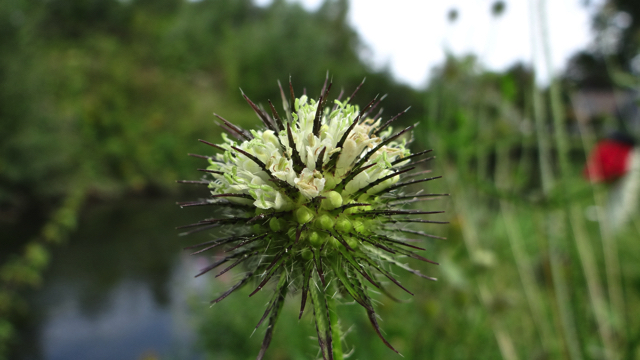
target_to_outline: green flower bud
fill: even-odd
[[[285,225],[283,221],[275,217],[272,217],[269,222],[269,226],[272,231],[277,232],[281,231],[283,230]]]
[[[301,252],[301,256],[306,260],[310,260],[313,258],[313,254],[312,251],[307,248],[304,248]]]
[[[340,232],[345,233],[349,232],[352,228],[352,223],[348,220],[343,216],[342,216],[336,221],[335,225],[335,229]]]
[[[346,241],[349,246],[350,247],[355,250],[358,247],[359,243],[359,242],[356,238],[352,237],[348,237],[347,236]]]
[[[325,183],[325,188],[328,189],[332,189],[343,179],[334,176],[330,174],[326,174],[325,177],[326,182]]]
[[[315,226],[319,227],[320,229],[327,230],[332,230],[334,225],[334,221],[332,217],[326,214],[322,214],[315,222]]]
[[[295,214],[297,222],[301,224],[304,224],[312,220],[314,215],[314,212],[313,212],[308,208],[306,206],[302,206],[296,210]]]
[[[326,194],[325,195],[326,198],[322,200],[322,208],[326,210],[332,210],[341,206],[342,206],[342,197],[338,192],[334,191],[331,191]]]
[[[319,233],[315,231],[311,231],[308,235],[307,239],[311,245],[317,248],[318,247],[324,242]]]

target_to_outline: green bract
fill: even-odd
[[[269,344],[277,318],[287,293],[301,292],[301,317],[304,311],[307,298],[311,298],[321,352],[324,359],[333,359],[341,340],[335,337],[337,322],[330,316],[334,293],[353,299],[366,309],[369,318],[378,335],[391,349],[395,350],[381,335],[367,287],[373,286],[386,293],[379,277],[385,277],[409,293],[391,274],[391,265],[400,267],[425,278],[432,279],[409,267],[399,259],[405,256],[434,263],[412,251],[423,249],[398,236],[405,233],[434,237],[406,227],[410,223],[442,223],[417,219],[415,215],[435,214],[442,211],[422,211],[401,209],[402,205],[440,194],[406,193],[408,186],[432,180],[438,177],[404,180],[420,173],[409,174],[418,164],[431,158],[417,160],[429,151],[413,154],[405,147],[414,125],[395,133],[389,126],[401,113],[387,121],[368,116],[378,103],[374,100],[361,111],[348,100],[328,102],[327,96],[331,87],[325,84],[318,102],[303,95],[296,99],[291,86],[291,103],[282,92],[286,116],[280,117],[272,104],[269,115],[243,95],[265,125],[265,129],[247,131],[218,116],[228,134],[223,134],[224,142],[217,145],[201,141],[217,149],[217,153],[209,158],[208,169],[201,169],[212,176],[205,181],[192,182],[207,184],[211,192],[211,199],[180,204],[186,206],[211,204],[231,208],[228,216],[208,219],[186,226],[196,228],[188,233],[223,226],[232,226],[233,235],[190,247],[205,247],[195,253],[226,245],[225,256],[201,271],[200,275],[226,263],[230,263],[220,274],[242,263],[247,272],[244,278],[212,303],[217,303],[242,286],[251,282],[258,283],[251,296],[273,281],[275,292],[260,323],[268,317],[270,323],[258,359],[262,358]]]

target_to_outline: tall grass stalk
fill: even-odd
[[[610,325],[607,319],[608,305],[603,292],[594,255],[584,223],[584,218],[578,204],[570,204],[567,209],[572,230],[589,292],[589,297],[598,325],[598,329],[605,351],[605,357],[610,359],[614,350]],[[543,55],[551,79],[549,91],[555,138],[560,168],[561,179],[560,184],[561,190],[565,197],[564,201],[568,204],[566,183],[569,179],[571,170],[569,163],[569,149],[559,84],[553,73],[550,45],[546,12],[546,0],[540,0],[538,12],[540,19],[540,29],[543,47]]]
[[[544,115],[546,111],[541,93],[534,78],[531,95],[532,99],[532,109],[535,126],[537,144],[539,153],[539,163],[542,187],[545,197],[550,193],[553,181],[553,175],[552,171],[550,145],[546,135],[544,120]],[[535,71],[536,56],[537,50],[536,44],[537,42],[535,22],[535,0],[530,0],[530,12],[531,16],[530,21],[531,28],[532,62]]]
[[[512,338],[499,320],[497,315],[493,313],[490,308],[493,295],[485,280],[479,278],[477,281],[477,290],[479,298],[484,308],[487,312],[492,329],[501,354],[503,359],[508,360],[517,360],[518,358]],[[474,225],[474,220],[467,210],[471,208],[469,204],[463,203],[463,188],[454,183],[454,174],[450,172],[447,176],[450,188],[458,195],[453,197],[455,212],[463,219],[462,224],[462,236],[468,253],[470,258],[481,250],[475,229],[478,227]]]
[[[621,270],[620,270],[617,240],[613,234],[609,220],[605,213],[605,197],[602,189],[594,184],[590,184],[597,211],[597,216],[604,257],[609,299],[611,303],[611,314],[614,319],[614,324],[619,330],[616,335],[624,337],[626,326],[625,308],[626,308],[622,286]],[[578,118],[578,122],[583,150],[586,156],[589,150],[594,147],[595,143],[593,134],[586,125],[586,119]],[[572,104],[575,110],[575,104],[572,97]],[[573,112],[579,114],[578,110]]]
[[[569,297],[565,278],[561,271],[561,261],[557,252],[559,239],[562,235],[559,229],[561,225],[560,221],[561,215],[557,210],[552,214],[548,214],[544,219],[544,226],[548,240],[548,245],[549,262],[555,295],[556,305],[558,310],[565,344],[569,357],[573,360],[578,360],[582,358],[575,322],[569,304]],[[545,128],[544,117],[546,110],[541,92],[534,78],[532,85],[533,116],[536,126],[536,136],[539,152],[540,171],[543,195],[546,199],[550,196],[553,186],[554,178],[552,170],[550,145],[547,136],[547,132]],[[533,63],[536,63],[537,44],[536,29],[536,14],[538,9],[535,5],[535,0],[530,0],[531,27]]]
[[[571,171],[568,157],[569,149],[563,108],[561,99],[559,83],[553,72],[553,65],[551,60],[550,41],[548,30],[546,7],[546,0],[540,0],[538,6],[539,25],[542,43],[543,55],[550,78],[550,87],[549,91],[554,129],[554,135],[558,156],[560,172],[560,188],[566,205],[570,223],[586,280],[591,304],[605,351],[606,358],[611,358],[614,348],[612,342],[612,335],[609,323],[606,316],[608,309],[608,305],[603,293],[594,254],[590,244],[580,207],[576,204],[569,205],[567,194],[567,184]]]
[[[562,270],[562,261],[559,247],[559,243],[566,231],[563,226],[566,221],[566,212],[558,210],[546,215],[545,221],[547,227],[549,262],[553,284],[555,292],[556,300],[561,319],[566,345],[571,359],[583,359],[574,318],[573,314],[570,307],[569,295],[566,277]]]
[[[529,309],[531,313],[531,316],[544,350],[547,354],[551,353],[553,348],[552,331],[547,322],[547,317],[544,313],[544,306],[541,293],[535,283],[530,259],[523,246],[524,240],[516,218],[517,209],[509,202],[504,199],[500,199],[500,206],[501,216],[505,226],[507,234],[507,238],[509,242]],[[496,185],[504,191],[510,191],[510,170],[509,146],[502,145],[496,147],[497,160],[496,163]]]
[[[565,217],[561,211],[555,211],[545,217],[546,229],[548,241],[549,264],[555,295],[556,304],[560,317],[565,344],[570,358],[574,360],[583,359],[573,314],[570,307],[568,289],[565,277],[561,270],[562,265],[559,252],[559,243],[563,236],[562,221]],[[533,115],[536,126],[536,135],[539,151],[540,172],[543,192],[545,199],[550,197],[554,184],[553,168],[551,164],[551,152],[544,121],[546,110],[541,92],[534,79],[532,92],[533,100]],[[544,28],[542,24],[546,22],[544,8],[544,3],[538,3],[539,7],[535,6],[535,0],[531,0],[530,4],[532,47],[533,61],[535,65],[537,51],[536,39],[537,30],[535,24],[538,23],[539,27]],[[546,30],[541,30],[541,40],[548,48],[548,39],[546,35]],[[547,56],[549,51],[543,51]],[[533,74],[539,74],[535,70]],[[550,62],[546,62],[548,67]]]
[[[459,184],[459,175],[464,174],[458,170],[455,171],[450,168],[446,175],[451,193],[456,194],[453,199],[456,214],[462,218],[462,236],[469,258],[473,263],[473,257],[483,251],[476,229],[479,228],[475,214],[468,210],[473,208],[472,204],[464,200],[473,198],[465,188]],[[492,300],[496,298],[488,284],[486,277],[478,277],[476,280],[478,297],[482,305],[489,317],[489,321],[498,345],[502,358],[506,360],[517,360],[518,356],[512,338],[497,314],[491,308]],[[465,169],[471,161],[463,154],[459,154],[457,161],[457,169]],[[486,150],[482,149],[480,153],[481,157],[486,155]],[[476,127],[476,131],[482,129],[482,127]]]
[[[444,165],[444,175],[449,192],[455,194],[452,199],[455,214],[461,219],[462,237],[469,259],[480,250],[475,221],[468,209],[472,208],[466,200],[470,194],[459,183],[460,169],[464,169],[468,164],[466,157],[461,154],[456,160],[450,159],[442,159],[439,163]],[[477,278],[477,295],[483,308],[487,312],[492,330],[502,358],[506,360],[519,360],[510,334],[503,326],[496,315],[491,313],[490,306],[491,301],[494,297],[484,279]],[[440,124],[435,120],[439,118],[453,118],[453,113],[449,111],[455,108],[455,104],[450,104],[450,100],[447,94],[432,91],[426,100],[428,112],[427,117],[427,123],[432,132],[430,132],[429,141],[442,157],[446,157],[447,153],[440,137],[436,136]],[[483,151],[478,147],[478,153]],[[453,162],[457,162],[456,167]]]
[[[615,348],[612,342],[612,334],[609,322],[607,318],[608,306],[599,278],[597,266],[593,250],[586,229],[581,209],[578,204],[572,204],[569,209],[570,217],[570,221],[573,231],[576,245],[583,268],[584,275],[587,280],[587,284],[590,300],[598,326],[598,330],[602,339],[606,354],[606,358],[611,358]]]

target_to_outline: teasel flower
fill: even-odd
[[[317,101],[304,95],[296,99],[290,80],[288,97],[280,86],[285,116],[281,116],[269,100],[268,112],[241,94],[265,126],[260,130],[246,130],[217,115],[225,132],[221,145],[199,140],[215,149],[213,156],[194,155],[208,160],[208,168],[199,170],[211,176],[205,180],[180,182],[207,185],[211,193],[208,199],[178,204],[184,207],[210,205],[225,208],[225,215],[182,226],[189,233],[224,227],[230,235],[188,247],[196,254],[224,247],[224,256],[200,271],[199,276],[223,266],[217,277],[240,265],[247,271],[240,281],[210,303],[216,304],[241,287],[253,284],[252,296],[272,282],[273,294],[256,328],[268,319],[268,325],[258,359],[262,359],[271,340],[275,326],[287,295],[301,292],[300,319],[310,300],[322,359],[343,359],[340,330],[335,307],[335,298],[352,299],[365,309],[373,328],[388,347],[397,352],[382,334],[369,292],[372,287],[394,299],[381,282],[384,277],[413,296],[393,275],[393,266],[427,279],[436,280],[409,267],[404,260],[411,258],[438,264],[415,252],[423,249],[405,236],[439,237],[408,228],[413,223],[447,223],[419,218],[444,212],[403,209],[404,205],[444,195],[409,191],[413,185],[422,184],[441,177],[420,177],[429,171],[418,172],[418,164],[432,159],[426,151],[411,153],[406,145],[416,124],[395,132],[390,125],[407,110],[383,122],[379,113],[372,115],[381,101],[375,98],[361,110],[351,102],[362,83],[349,98],[341,101],[342,93],[332,104],[328,100],[331,84],[326,82]]]

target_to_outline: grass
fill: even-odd
[[[478,73],[470,59],[449,59],[432,81],[425,100],[426,113],[413,145],[434,147],[438,159],[429,165],[444,179],[429,183],[428,193],[452,193],[452,197],[421,204],[431,209],[445,209],[450,226],[425,226],[425,230],[449,239],[424,241],[429,257],[439,261],[440,267],[414,262],[413,267],[440,280],[435,284],[397,270],[397,278],[416,295],[412,298],[397,288],[392,293],[404,301],[396,303],[381,295],[375,296],[383,330],[391,343],[408,359],[640,359],[640,285],[639,253],[640,223],[638,219],[615,232],[606,221],[587,221],[584,209],[605,203],[606,188],[587,184],[579,175],[586,151],[592,147],[594,136],[587,127],[568,134],[566,113],[571,104],[562,102],[559,84],[554,81],[548,94],[533,86],[533,80],[508,82],[505,73],[493,78]],[[217,89],[218,77],[196,73],[176,78],[162,71],[164,65],[140,63],[136,58],[146,59],[145,47],[131,46],[144,54],[117,51],[118,40],[98,35],[85,44],[44,47],[42,66],[25,79],[14,80],[29,93],[41,88],[46,95],[36,102],[25,101],[45,126],[26,126],[11,140],[17,148],[30,150],[15,162],[15,178],[43,185],[35,194],[65,194],[61,189],[79,188],[70,194],[25,251],[0,268],[3,289],[0,294],[0,313],[7,313],[15,300],[14,284],[37,284],[47,261],[47,249],[63,241],[74,226],[88,187],[106,193],[170,184],[181,174],[190,174],[195,162],[186,162],[182,153],[204,149],[194,140],[201,137],[214,142],[220,131],[213,125],[212,108],[228,119],[255,119],[247,107],[241,107]],[[250,337],[265,308],[266,293],[248,299],[249,287],[209,310],[201,299],[194,299],[202,346],[210,359],[250,359],[258,355],[264,327]],[[309,308],[300,322],[297,317],[299,301],[287,301],[267,357],[273,359],[309,359],[319,355]],[[347,334],[342,346],[351,359],[392,359],[396,357],[378,338],[358,305],[338,302],[338,310]],[[232,282],[212,281],[211,298],[225,290]],[[0,320],[0,343],[11,335],[7,320]],[[81,167],[55,159],[85,159]],[[37,80],[47,74],[55,74],[44,88]],[[40,130],[66,123],[53,133]],[[55,103],[56,116],[43,114]],[[250,44],[239,37],[229,44]],[[65,142],[72,130],[77,140]],[[40,154],[57,154],[53,160]]]
[[[604,255],[598,250],[598,223],[584,223],[584,233],[589,235],[587,247],[592,250],[593,263],[584,264],[574,238],[568,235],[567,217],[563,210],[550,210],[516,205],[504,200],[485,208],[468,201],[472,196],[458,186],[449,204],[456,214],[446,233],[448,240],[430,243],[428,254],[436,254],[440,267],[412,264],[423,272],[440,278],[436,284],[398,272],[402,283],[415,294],[414,299],[398,290],[393,293],[408,303],[395,303],[378,295],[381,325],[391,343],[407,358],[465,359],[528,358],[561,359],[577,356],[581,358],[634,358],[639,350],[637,342],[638,326],[637,307],[628,307],[626,315],[604,307],[605,324],[613,331],[611,348],[602,340],[585,271],[594,271],[602,283],[605,265]],[[239,293],[210,309],[197,309],[196,313],[203,316],[201,324],[202,341],[212,359],[247,359],[256,355],[261,337],[260,330],[249,339],[266,303],[266,299],[248,299],[246,293]],[[311,314],[307,312],[301,321],[297,321],[298,301],[291,299],[286,305],[270,351],[271,359],[308,359],[317,353]],[[357,305],[342,304],[338,307],[344,329],[349,329],[346,338],[346,352],[353,350],[352,359],[388,359],[394,356],[377,337]],[[626,228],[620,237],[620,248],[625,249],[619,260],[627,304],[638,304],[640,292],[640,272],[634,270],[636,261],[633,254],[638,252],[637,233],[634,228]],[[220,293],[226,285],[216,283],[213,292]],[[555,245],[547,235],[548,231],[556,231]],[[620,316],[626,317],[631,322],[622,328]],[[577,205],[582,208],[590,203],[586,201]],[[624,340],[635,335],[636,341]],[[557,234],[564,229],[564,236]]]
[[[431,164],[435,175],[443,175],[444,179],[428,183],[428,193],[451,193],[451,197],[428,203],[417,203],[429,209],[445,209],[450,225],[424,227],[430,233],[446,236],[448,240],[426,240],[427,256],[440,262],[440,266],[408,262],[422,272],[440,279],[436,284],[396,270],[399,281],[416,295],[412,298],[397,288],[392,294],[404,301],[396,303],[379,294],[377,308],[386,338],[408,359],[638,359],[640,355],[640,291],[640,273],[637,269],[637,255],[640,251],[640,231],[634,221],[615,232],[600,213],[599,221],[589,221],[585,214],[588,207],[602,205],[606,192],[605,186],[590,184],[580,176],[586,153],[591,148],[593,135],[585,127],[572,134],[566,133],[567,120],[555,92],[545,93],[532,86],[524,107],[519,106],[485,80],[467,74],[462,63],[453,75],[434,82],[426,99],[427,114],[421,130],[416,132],[414,145],[428,144],[439,158]],[[202,345],[211,359],[250,359],[258,353],[260,333],[247,340],[264,309],[265,299],[247,299],[247,295],[239,292],[210,310],[199,309]],[[274,359],[307,359],[320,357],[311,315],[307,312],[301,321],[297,321],[298,299],[285,304],[268,356]],[[396,356],[380,341],[357,305],[339,303],[338,310],[347,333],[343,346],[350,359],[390,359]],[[211,296],[224,290],[225,286],[215,283]],[[555,103],[548,116],[546,106]]]

